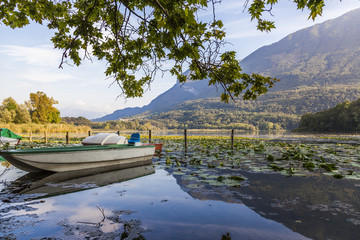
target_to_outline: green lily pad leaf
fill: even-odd
[[[345,175],[346,180],[347,179],[356,180],[360,180],[360,174],[356,174],[358,175]]]
[[[209,185],[216,186],[220,186],[225,185],[223,183],[216,180],[212,180],[208,179],[209,180],[203,180],[200,182],[208,183]]]
[[[193,176],[192,176],[186,175],[188,176],[185,176],[181,179],[185,180],[192,181],[196,181],[199,179],[197,177]]]
[[[204,185],[200,184],[189,184],[185,186],[188,188],[193,189],[197,189],[204,188]]]

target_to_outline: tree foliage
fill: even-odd
[[[147,120],[139,119],[135,119],[131,120],[121,120],[113,121],[99,122],[95,122],[90,125],[92,129],[116,130],[134,130],[141,131],[150,130],[165,129],[168,127],[163,123],[158,121],[145,119]]]
[[[277,79],[256,74],[249,74],[243,73],[234,51],[222,51],[226,35],[222,21],[216,18],[216,6],[222,0],[75,0],[71,1],[51,0],[4,0],[0,6],[0,21],[7,26],[14,28],[22,27],[32,22],[44,24],[55,32],[52,38],[55,47],[63,51],[60,67],[70,60],[76,65],[80,65],[84,58],[94,57],[107,62],[106,76],[112,77],[126,97],[140,97],[155,78],[156,72],[168,70],[162,64],[171,62],[172,66],[170,72],[178,78],[181,83],[189,79],[193,80],[210,79],[209,85],[221,85],[224,90],[221,99],[226,102],[231,98],[241,96],[245,99],[254,99],[265,92],[274,85]],[[274,22],[265,19],[279,0],[246,0],[244,5],[252,19],[258,22],[257,28],[262,31],[269,31],[275,27]],[[299,9],[310,9],[309,18],[313,19],[322,12],[325,0],[293,0]],[[201,20],[198,15],[202,10],[211,11],[214,15],[208,23]],[[182,74],[186,68],[190,68],[190,74],[186,76]]]
[[[352,102],[346,101],[338,104],[333,108],[323,111],[311,114],[311,113],[306,114],[302,116],[300,122],[299,127],[296,131],[322,132],[356,132],[360,131],[360,98],[357,100]]]
[[[59,110],[57,109],[52,105],[57,104],[58,104],[58,101],[54,100],[51,96],[50,98],[43,92],[38,91],[37,93],[31,93],[30,95],[30,99],[27,103],[31,117],[32,121],[35,123],[58,123],[61,121],[60,114]]]
[[[77,126],[82,126],[82,125],[86,126],[90,126],[92,125],[92,121],[88,119],[84,118],[86,117],[79,116],[81,117],[63,117],[61,118],[62,122],[63,122]]]
[[[0,107],[0,122],[9,123],[26,123],[31,122],[31,119],[28,111],[25,104],[17,104],[17,103],[13,98],[9,97],[9,98],[4,99],[1,106]]]
[[[44,93],[39,91],[36,93],[30,93],[30,100],[20,105],[11,97],[4,99],[2,105],[0,105],[0,122],[7,123],[13,123],[17,124],[34,122],[35,123],[58,123],[61,121],[60,114],[59,110],[52,105],[59,103],[51,97],[50,98]]]

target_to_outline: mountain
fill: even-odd
[[[360,69],[360,31],[357,30],[360,25],[360,8],[349,12],[339,17],[311,27],[303,29],[289,35],[278,42],[271,45],[262,47],[251,54],[241,61],[241,65],[245,72],[255,72],[261,74],[277,77],[282,80],[275,87],[273,91],[285,90],[299,86],[306,85],[316,85],[343,84],[359,83]]]
[[[121,118],[130,117],[139,114],[147,112],[156,113],[167,111],[171,109],[179,104],[189,100],[194,100],[212,97],[217,97],[218,95],[216,86],[208,86],[208,80],[204,80],[202,81],[190,81],[185,83],[181,83],[177,82],[174,86],[165,92],[161,94],[156,98],[148,105],[141,108],[138,107],[134,108],[127,108],[115,111],[111,114],[106,115],[100,118],[93,119],[93,121],[103,121],[116,120]]]
[[[100,116],[106,114],[106,112],[89,111],[81,109],[82,108],[63,107],[65,108],[60,108],[61,117],[65,117],[69,116],[76,117],[84,117],[88,119],[92,119]]]
[[[201,129],[237,129],[250,131],[257,130],[274,130],[285,129],[289,130],[298,127],[301,116],[309,112],[315,112],[330,108],[341,102],[359,98],[360,94],[360,86],[348,85],[333,85],[325,87],[303,87],[295,89],[283,91],[271,92],[261,96],[255,101],[244,101],[237,98],[235,102],[225,103],[221,102],[218,98],[202,99],[185,102],[177,106],[173,110],[157,114],[153,114],[146,118],[164,124],[169,128],[180,129],[178,128]]]
[[[356,9],[345,14],[341,17],[294,32],[276,43],[259,48],[240,62],[244,71],[250,73],[254,72],[279,78],[281,80],[264,96],[257,101],[246,103],[239,99],[240,104],[221,104],[218,97],[221,92],[221,88],[218,92],[216,87],[208,87],[208,80],[189,82],[183,84],[177,83],[170,89],[156,98],[148,105],[141,108],[129,108],[116,111],[94,121],[114,120],[125,117],[129,117],[140,114],[149,118],[155,118],[164,120],[163,115],[170,111],[177,112],[176,116],[181,119],[181,125],[184,121],[191,122],[195,117],[187,111],[195,105],[204,112],[205,118],[210,112],[205,109],[209,102],[218,102],[216,109],[212,109],[211,114],[227,114],[227,110],[232,112],[237,111],[243,114],[250,113],[237,121],[248,122],[253,125],[255,121],[276,122],[278,118],[266,118],[267,114],[282,113],[291,123],[281,125],[294,127],[294,121],[298,122],[301,114],[323,110],[331,107],[345,100],[351,101],[357,99],[360,93],[360,32],[358,28],[360,24],[360,9]],[[301,111],[294,111],[294,105],[303,106]],[[296,102],[291,94],[297,91]],[[251,111],[244,105],[252,105]],[[260,115],[256,117],[252,116],[255,112]],[[280,96],[289,96],[288,100]],[[336,99],[331,97],[336,95]],[[252,121],[248,121],[251,116]]]

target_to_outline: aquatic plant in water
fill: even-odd
[[[330,143],[305,143],[298,143],[278,142],[261,139],[251,139],[237,138],[234,146],[234,150],[231,149],[231,144],[230,139],[226,138],[206,137],[196,137],[188,139],[188,148],[185,150],[182,137],[169,137],[158,139],[163,142],[165,151],[153,159],[155,164],[161,167],[165,166],[169,171],[178,176],[182,175],[185,180],[189,181],[189,186],[196,187],[204,186],[206,184],[221,186],[239,186],[247,183],[246,177],[240,175],[238,171],[244,171],[281,174],[289,176],[326,175],[330,175],[339,179],[344,178],[360,180],[360,165],[359,146],[357,145]],[[170,162],[169,159],[176,159]]]

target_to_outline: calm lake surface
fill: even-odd
[[[237,185],[215,184],[223,181],[217,177],[217,181],[199,182],[191,178],[196,175],[199,179],[207,169],[198,168],[197,172],[187,171],[190,167],[180,169],[180,165],[170,166],[161,162],[166,155],[153,158],[154,165],[97,174],[80,172],[48,174],[30,174],[12,167],[0,166],[0,239],[234,239],[360,239],[360,180],[338,179],[330,175],[312,174],[305,176],[288,176],[274,172],[259,172],[240,167],[236,169],[222,165],[215,170],[221,171],[222,176],[241,175],[246,180]],[[359,148],[355,147],[349,157],[360,160]]]

